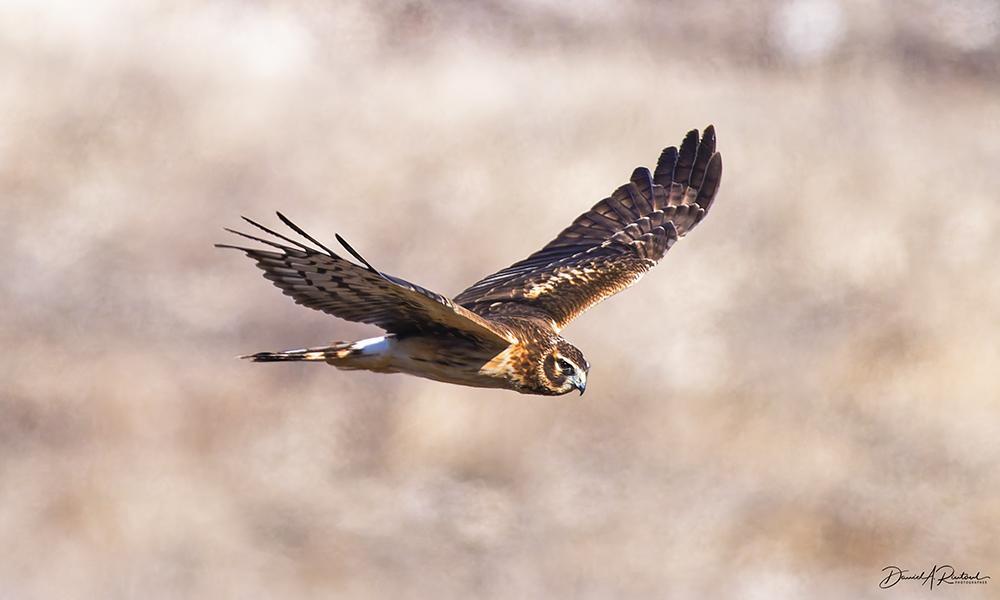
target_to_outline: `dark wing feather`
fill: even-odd
[[[643,167],[635,168],[630,181],[582,215],[544,247],[527,258],[476,283],[455,297],[455,302],[485,316],[512,315],[533,316],[547,320],[556,331],[594,304],[630,286],[655,264],[678,238],[683,237],[703,219],[717,192],[721,176],[721,155],[717,153],[714,127],[708,126],[699,141],[697,129],[688,133],[679,149],[672,147],[663,150],[654,173]]]
[[[248,219],[249,223],[289,245],[231,230],[226,230],[277,249],[265,250],[220,244],[216,247],[238,249],[254,260],[264,272],[264,276],[297,303],[347,320],[373,324],[395,334],[428,333],[447,333],[476,339],[489,344],[507,345],[512,340],[505,330],[440,295],[401,279],[384,274],[375,269],[341,238],[336,237],[364,266],[358,265],[338,256],[279,213],[279,218],[293,230],[324,250],[317,250]]]

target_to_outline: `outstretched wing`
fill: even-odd
[[[487,344],[508,345],[512,339],[502,328],[440,295],[408,282],[376,270],[338,235],[337,239],[351,255],[364,265],[358,265],[337,255],[279,213],[278,217],[295,232],[319,247],[321,251],[287,237],[244,217],[247,222],[290,246],[229,229],[227,231],[272,247],[279,251],[256,249],[217,243],[216,247],[237,249],[246,253],[264,272],[264,276],[297,303],[347,320],[377,325],[389,332],[399,334],[422,333],[444,333],[476,339]]]
[[[592,305],[632,285],[659,260],[676,240],[685,235],[702,220],[709,209],[719,187],[722,167],[721,155],[715,151],[716,142],[714,128],[709,125],[699,141],[698,130],[689,131],[679,149],[670,146],[663,151],[653,175],[644,167],[635,168],[630,181],[582,215],[543,248],[527,258],[476,283],[455,297],[455,302],[484,316],[507,315],[535,316],[547,321],[557,331]]]

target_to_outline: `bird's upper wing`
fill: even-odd
[[[382,273],[374,268],[338,235],[337,239],[363,266],[356,264],[337,255],[279,213],[279,218],[294,231],[319,247],[321,251],[287,237],[244,217],[247,222],[290,245],[286,245],[232,230],[226,230],[272,247],[279,251],[257,249],[221,244],[215,246],[240,250],[255,261],[264,272],[264,276],[299,304],[351,321],[374,324],[392,333],[446,333],[474,339],[486,344],[507,345],[514,339],[501,327],[435,293],[401,279]]]
[[[529,257],[483,279],[456,296],[455,302],[484,316],[511,315],[533,316],[545,320],[557,331],[589,307],[633,284],[661,258],[673,243],[699,223],[709,209],[719,187],[722,167],[721,155],[715,151],[716,142],[714,128],[709,125],[699,141],[697,129],[688,132],[679,149],[670,146],[663,151],[653,175],[644,167],[635,168],[630,181],[582,215],[543,248]]]

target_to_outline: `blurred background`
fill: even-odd
[[[0,598],[877,598],[927,593],[915,582],[877,588],[888,564],[917,571],[945,563],[995,579],[936,591],[957,599],[1000,594],[1000,206],[1000,4],[991,0],[876,2],[854,0],[486,2],[44,2],[7,0],[0,4],[0,212],[4,226],[0,382]],[[586,397],[543,398],[309,365],[249,364],[235,355],[375,336],[379,331],[294,306],[240,253],[212,249],[243,214],[272,225],[279,209],[323,241],[340,232],[380,269],[448,295],[530,253],[687,132],[714,122],[726,168],[713,214],[635,288],[593,309],[563,332],[593,363]]]

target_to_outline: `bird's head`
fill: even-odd
[[[557,338],[548,352],[543,355],[543,359],[539,368],[538,377],[546,393],[552,395],[562,395],[577,389],[582,396],[586,388],[587,376],[590,366],[583,354],[578,348],[561,338]]]

